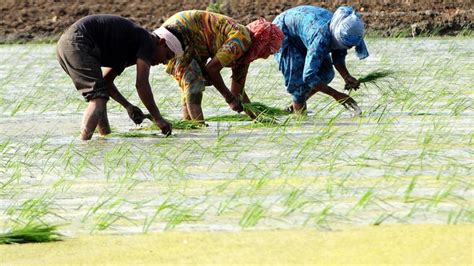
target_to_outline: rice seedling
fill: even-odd
[[[327,206],[323,208],[320,212],[310,213],[307,217],[304,222],[304,225],[307,225],[310,221],[315,223],[316,226],[321,227],[326,229],[330,229],[329,225],[329,221],[328,218],[334,214],[330,213],[334,206],[332,205],[327,205]]]
[[[449,197],[450,197],[454,188],[455,184],[450,184],[452,185],[448,186],[442,188],[435,194],[433,196],[430,200],[430,205],[429,203],[428,208],[431,208],[438,205],[440,203],[444,201]]]
[[[233,122],[248,121],[252,121],[252,120],[248,115],[240,114],[236,114],[234,115],[229,115],[211,116],[207,118],[206,117],[206,121],[211,122]]]
[[[390,214],[383,214],[379,216],[373,224],[375,226],[381,225],[381,224],[389,218],[393,216]]]
[[[41,224],[32,222],[21,226],[16,227],[5,233],[0,234],[0,244],[14,244],[37,243],[59,241],[63,240],[63,235],[58,232],[58,225]]]
[[[95,229],[102,231],[109,229],[111,227],[120,220],[124,220],[129,222],[134,225],[134,221],[123,214],[119,212],[115,211],[114,212],[108,213],[103,213],[99,214],[96,218],[96,224]]]
[[[261,176],[254,179],[252,179],[252,182],[253,188],[255,191],[258,190],[262,189],[262,188],[268,181],[268,180],[270,173],[266,172],[267,173],[263,173]]]
[[[244,110],[250,112],[254,114],[258,117],[260,115],[272,117],[288,115],[290,112],[286,110],[278,109],[280,108],[271,107],[259,102],[252,102],[248,103],[243,103]]]
[[[4,211],[5,214],[11,217],[15,217],[14,220],[25,221],[30,221],[43,220],[47,217],[53,217],[58,218],[64,220],[62,216],[53,211],[53,208],[59,208],[54,201],[54,193],[50,191],[46,191],[37,197],[27,199],[20,202],[15,202]]]
[[[181,130],[189,130],[205,128],[206,124],[198,122],[186,120],[176,120],[168,119],[168,121],[172,124],[172,128],[174,129]],[[142,130],[145,131],[160,131],[160,130],[157,125],[153,123],[153,124],[135,129],[133,130],[138,131]]]
[[[87,220],[93,215],[99,211],[99,210],[105,206],[109,206],[111,207],[115,206],[121,202],[121,200],[120,199],[116,199],[116,195],[118,192],[113,193],[109,191],[105,191],[97,200],[95,205],[92,205],[87,211],[83,217],[82,216],[81,222],[85,222]]]
[[[451,110],[451,114],[454,116],[458,116],[470,109],[473,105],[473,100],[468,98],[464,98],[460,99],[454,99],[450,101],[447,105],[447,109],[450,110]]]
[[[311,203],[307,200],[303,199],[303,196],[306,191],[306,188],[301,189],[297,188],[293,188],[288,194],[284,196],[283,200],[283,204],[286,208],[283,213],[284,216],[287,216],[291,214],[297,210],[302,208],[305,205]]]
[[[256,122],[262,124],[278,124],[278,117],[291,114],[288,111],[273,107],[271,107],[259,102],[251,102],[242,104],[245,112],[250,116],[253,117]]]
[[[410,195],[414,189],[416,185],[417,181],[417,176],[414,176],[411,181],[405,192],[405,202],[409,202],[410,198]]]
[[[461,217],[464,213],[465,211],[463,206],[460,210],[450,211],[447,220],[446,224],[458,224]]]
[[[243,193],[242,190],[237,190],[231,197],[227,198],[223,201],[219,203],[218,207],[216,212],[217,216],[223,215],[226,211],[232,207],[236,207],[236,203]]]
[[[388,77],[393,75],[396,72],[389,70],[376,70],[358,79],[359,81],[360,82],[364,84],[367,83],[373,83],[380,79]]]
[[[262,105],[254,111],[263,114],[254,123],[246,114],[231,114],[220,95],[208,89],[202,103],[210,127],[194,132],[179,132],[203,127],[184,126],[172,120],[176,138],[151,139],[162,135],[155,126],[129,131],[130,123],[122,107],[110,100],[109,116],[115,132],[108,138],[98,138],[85,144],[75,138],[85,104],[78,96],[67,76],[57,69],[52,46],[2,46],[0,61],[0,190],[0,223],[6,224],[14,219],[27,220],[31,218],[54,223],[67,221],[66,229],[76,232],[124,233],[169,230],[236,230],[257,226],[267,229],[313,227],[324,229],[349,225],[401,223],[473,223],[469,196],[472,191],[471,147],[474,142],[470,120],[471,62],[465,59],[472,53],[472,39],[446,39],[437,40],[370,39],[372,59],[360,61],[347,57],[351,72],[358,73],[384,71],[374,69],[390,69],[394,74],[372,80],[375,84],[357,92],[360,106],[365,112],[361,118],[349,118],[340,105],[319,94],[308,102],[309,114],[298,117],[284,113],[267,111],[269,107]],[[247,81],[250,98],[277,106],[285,106],[289,100],[280,73],[272,60],[259,60],[253,64]],[[160,109],[170,112],[166,117],[179,117],[179,92],[173,80],[163,74],[163,67],[157,67],[150,83],[161,88],[155,97]],[[140,101],[133,86],[135,72],[131,70],[123,73],[116,83],[125,97],[137,105]],[[8,53],[21,57],[15,65],[7,61]],[[344,83],[337,76],[332,84],[338,86]],[[403,75],[403,79],[392,79],[396,73]]]
[[[186,130],[195,129],[199,129],[207,127],[207,125],[203,123],[193,121],[183,120],[171,120],[171,123],[174,129]]]
[[[371,200],[374,196],[374,190],[375,189],[371,188],[366,191],[354,206],[349,212],[350,213],[352,213],[362,208],[366,208],[365,207]]]
[[[247,207],[244,212],[242,217],[239,222],[239,225],[243,228],[254,226],[262,219],[265,217],[266,210],[265,209],[259,202],[255,202]]]
[[[368,74],[359,78],[358,81],[362,84],[366,86],[370,84],[375,86],[378,87],[378,83],[383,79],[387,78],[388,77],[392,77],[395,73],[394,71],[390,70],[374,70]],[[351,90],[350,86],[347,83],[345,86],[345,90]]]
[[[106,136],[109,137],[129,138],[162,138],[162,135],[158,133],[144,133],[133,131],[131,132],[114,132]],[[156,129],[141,129],[144,130],[158,130],[158,129],[155,125]]]
[[[151,219],[144,225],[144,230],[147,231],[155,220],[158,215],[161,214],[162,218],[166,223],[165,230],[169,230],[174,228],[180,224],[184,222],[191,222],[200,220],[204,212],[200,214],[197,214],[192,206],[185,206],[184,202],[178,203],[172,203],[167,199],[157,208],[155,213]]]

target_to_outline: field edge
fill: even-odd
[[[236,263],[280,264],[293,263],[349,264],[363,263],[374,264],[387,263],[432,264],[473,265],[474,233],[474,225],[426,225],[390,225],[353,227],[340,231],[319,231],[314,229],[228,232],[181,232],[175,231],[159,233],[128,235],[82,235],[69,238],[61,242],[36,244],[8,245],[0,245],[0,265],[51,264],[98,264],[177,263],[217,263],[221,264]]]

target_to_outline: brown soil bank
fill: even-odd
[[[261,16],[271,20],[282,11],[298,5],[309,4],[325,7],[333,10],[340,5],[349,4],[360,11],[367,26],[369,34],[384,36],[439,35],[453,35],[461,33],[471,33],[473,28],[474,14],[472,7],[472,0],[444,1],[410,0],[382,1],[340,1],[268,0],[216,0],[221,2],[221,12],[245,24]],[[0,43],[46,39],[57,39],[61,32],[79,18],[90,14],[105,13],[116,14],[131,18],[150,30],[160,25],[167,17],[181,10],[194,9],[206,9],[210,2],[217,1],[196,1],[186,0],[180,1],[152,0],[148,1],[134,0],[119,0],[99,1],[95,0],[75,1],[41,0],[36,1],[4,0],[0,2]]]

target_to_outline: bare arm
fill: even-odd
[[[136,87],[139,97],[153,118],[155,122],[160,128],[163,134],[167,135],[171,134],[171,125],[167,121],[163,119],[155,102],[149,81],[150,65],[143,60],[137,57],[137,70]]]
[[[227,87],[224,82],[221,75],[220,76],[220,71],[223,67],[217,58],[215,57],[206,65],[205,70],[209,78],[212,83],[224,98],[231,108],[231,109],[240,113],[243,109],[240,103],[240,100],[235,97]]]
[[[118,90],[114,83],[114,79],[117,77],[117,73],[111,68],[105,67],[102,68],[102,73],[107,85],[107,89],[110,97],[116,101],[120,104],[125,108],[127,108],[131,106],[132,105]]]
[[[344,65],[346,64],[336,64],[334,65],[336,69],[344,80],[349,76],[350,76],[350,74],[346,66]]]
[[[241,98],[242,103],[250,103],[250,100],[244,89],[247,75],[248,73],[249,65],[247,64],[245,65],[237,65],[232,68],[232,80],[231,91],[234,96]],[[244,109],[245,112],[250,118],[255,119],[258,115],[248,110]]]
[[[116,101],[120,104],[126,109],[129,116],[136,124],[141,124],[145,118],[143,112],[136,106],[132,104],[121,94],[117,88],[114,83],[114,79],[116,78],[117,74],[112,68],[104,67],[103,66],[102,71],[103,76],[106,81],[107,85],[107,89],[110,97]]]
[[[310,93],[310,95],[308,98],[317,92],[321,92],[328,95],[332,97],[337,101],[346,107],[350,106],[353,104],[357,105],[357,104],[353,98],[346,94],[338,91],[327,85],[323,83],[319,83]]]
[[[355,89],[358,89],[360,85],[360,82],[350,74],[345,64],[335,64],[334,66],[344,80],[346,84],[346,88],[347,87]]]
[[[231,98],[232,98],[232,94],[226,86],[224,82],[220,73],[223,67],[217,58],[213,58],[206,66],[206,71],[212,83],[215,87],[226,100],[226,101]]]
[[[340,100],[340,92],[339,92],[331,87],[323,83],[319,83],[315,88],[313,91],[315,92],[313,93],[320,92],[321,92],[328,95],[333,97],[336,100]]]
[[[308,99],[316,93],[321,92],[330,96],[334,98],[338,102],[343,105],[347,109],[353,109],[353,115],[356,116],[361,114],[361,110],[358,106],[356,101],[348,95],[344,93],[342,93],[323,83],[319,83],[311,90],[308,96]],[[295,111],[300,111],[305,109],[307,103],[298,103],[294,102],[293,107]]]
[[[242,102],[244,103],[248,103],[251,101],[250,100],[246,93],[244,88],[245,86],[246,79],[248,72],[249,66],[250,65],[247,64],[243,65],[237,65],[233,67],[232,68],[232,78],[231,91],[234,96],[238,96],[242,97]]]

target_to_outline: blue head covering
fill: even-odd
[[[365,59],[369,54],[366,45],[363,39],[364,33],[364,24],[360,18],[359,14],[354,11],[352,7],[342,6],[337,9],[332,18],[330,24],[330,28],[332,36],[331,47],[334,49],[348,49],[355,45],[356,54],[360,59]]]

